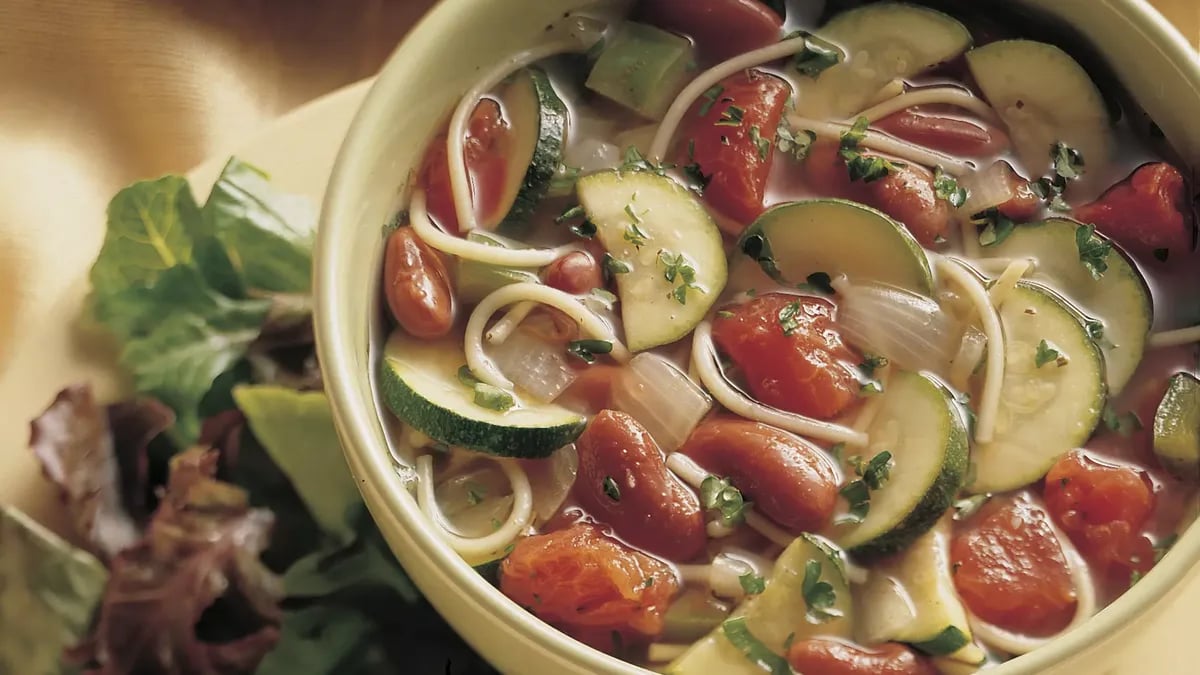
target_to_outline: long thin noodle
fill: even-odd
[[[493,292],[480,301],[469,317],[465,332],[465,354],[468,365],[475,376],[485,383],[505,389],[511,389],[514,385],[499,369],[483,348],[483,337],[487,322],[493,314],[502,308],[511,304],[526,301],[548,305],[561,311],[576,322],[585,334],[593,338],[607,341],[612,344],[611,358],[623,363],[630,359],[630,353],[608,324],[579,301],[577,297],[544,285],[528,282],[522,282],[505,286]]]
[[[855,447],[867,446],[868,438],[866,434],[851,428],[766,406],[749,398],[729,385],[717,364],[711,334],[711,325],[707,320],[696,326],[693,336],[693,363],[702,382],[715,399],[732,412],[743,417],[772,425],[805,436],[837,443],[842,442]]]
[[[489,343],[499,345],[504,343],[512,333],[536,307],[537,303],[530,301],[524,301],[516,304],[498,321],[485,334],[486,339]]]
[[[1018,282],[1030,271],[1034,264],[1033,259],[1025,258],[1012,261],[999,276],[988,291],[989,299],[992,305],[999,311],[1005,301],[1015,289]]]
[[[959,262],[939,255],[935,260],[938,272],[953,281],[963,289],[979,314],[983,331],[987,339],[987,356],[984,375],[984,380],[975,429],[975,437],[978,442],[985,443],[993,440],[1005,370],[1005,347],[1003,332],[999,317],[991,302],[986,289],[977,277]]]
[[[450,120],[447,138],[447,155],[454,206],[460,229],[465,232],[475,229],[478,225],[472,199],[470,180],[466,167],[464,151],[468,120],[481,99],[512,73],[525,66],[555,55],[582,51],[582,44],[577,40],[564,40],[553,42],[519,52],[500,62],[482,76],[479,80],[460,100]]]
[[[1154,333],[1149,336],[1148,343],[1150,347],[1155,348],[1178,346],[1200,342],[1200,325],[1191,327],[1173,330]]]
[[[440,251],[460,258],[473,260],[493,265],[517,267],[541,267],[551,264],[560,257],[578,248],[570,245],[549,249],[511,249],[471,241],[448,234],[437,228],[429,218],[426,206],[426,198],[423,189],[414,189],[409,205],[409,218],[414,231],[428,245]]]
[[[649,159],[656,162],[662,161],[679,124],[693,103],[702,95],[724,79],[741,71],[795,54],[803,50],[806,44],[805,37],[794,37],[765,47],[741,54],[723,62],[701,73],[681,91],[665,114],[655,134],[649,150]]]
[[[427,454],[416,458],[416,468],[418,476],[417,497],[419,507],[442,538],[458,553],[466,558],[476,559],[496,553],[516,539],[532,520],[533,506],[532,492],[528,477],[517,461],[506,458],[492,458],[498,463],[508,479],[512,488],[513,506],[506,521],[493,532],[483,537],[465,537],[454,532],[448,527],[436,498],[432,467],[432,456]]]
[[[946,173],[956,176],[961,176],[972,172],[976,169],[972,163],[884,134],[867,130],[860,145],[905,160],[928,167],[941,167]],[[828,121],[823,121],[792,115],[788,119],[793,128],[809,130],[821,137],[838,139],[851,128],[850,124]]]
[[[990,123],[1002,124],[999,117],[991,106],[965,89],[957,86],[942,86],[925,88],[909,91],[870,107],[849,119],[852,122],[862,116],[872,123],[895,113],[917,106],[939,104],[951,105],[967,111]]]

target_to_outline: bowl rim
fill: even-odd
[[[347,311],[339,304],[340,269],[352,263],[346,232],[361,224],[354,220],[360,204],[354,188],[369,171],[367,164],[375,133],[387,120],[390,100],[408,63],[434,47],[439,35],[452,33],[460,16],[486,0],[442,0],[415,25],[382,69],[355,116],[337,156],[324,197],[314,256],[314,308],[317,352],[325,374],[325,387],[346,458],[372,516],[379,522],[396,555],[421,568],[438,582],[452,588],[460,605],[466,605],[472,616],[483,618],[548,659],[585,668],[591,672],[637,674],[650,672],[588,647],[536,618],[487,582],[424,523],[424,517],[395,466],[389,448],[379,445],[367,429],[381,425],[376,400],[362,400],[354,388],[367,373],[359,371],[352,356],[357,348],[339,332]],[[988,670],[996,675],[1029,675],[1062,662],[1074,654],[1107,639],[1163,599],[1200,561],[1200,527],[1195,523],[1187,529],[1167,556],[1140,582],[1079,627],[1030,653]],[[1146,0],[1101,0],[1100,4],[1115,13],[1181,71],[1196,92],[1200,92],[1200,63],[1191,44]],[[487,659],[494,640],[476,641],[464,636]],[[453,626],[460,632],[468,632],[462,624]]]

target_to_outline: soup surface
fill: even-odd
[[[1086,50],[1040,41],[1063,32],[951,2],[936,6],[734,0],[647,0],[566,15],[523,50],[482,75],[429,146],[385,249],[384,301],[394,328],[378,363],[377,384],[396,419],[393,447],[417,470],[413,488],[432,528],[506,595],[541,619],[599,650],[672,673],[970,673],[1030,651],[1087,619],[1150,572],[1197,514],[1200,459],[1199,329],[1192,176],[1154,126]]]

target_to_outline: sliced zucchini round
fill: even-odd
[[[475,390],[459,381],[458,372],[465,362],[460,335],[436,341],[423,341],[398,330],[389,337],[378,367],[379,389],[388,408],[402,421],[436,441],[501,456],[525,458],[543,458],[575,440],[587,425],[584,417],[555,404],[538,403],[515,397],[516,405],[504,411],[492,410],[475,403]]]
[[[905,548],[935,525],[952,503],[963,484],[968,466],[968,443],[966,425],[948,390],[924,375],[900,371],[893,374],[887,382],[879,410],[868,429],[870,447],[863,457],[872,457],[885,450],[892,454],[893,462],[887,482],[880,489],[871,491],[869,512],[860,524],[841,526],[836,541],[851,553],[868,557],[879,557]]]
[[[611,171],[592,174],[578,180],[577,193],[590,221],[596,225],[598,238],[613,259],[608,266],[616,279],[628,349],[634,353],[675,341],[687,335],[704,317],[723,290],[727,279],[727,263],[720,231],[701,203],[685,188],[670,178],[646,171]]]
[[[1112,156],[1112,139],[1108,112],[1099,90],[1083,68],[1068,54],[1054,45],[1028,40],[1008,40],[991,43],[967,52],[966,59],[969,69],[985,97],[1004,121],[1018,155],[1026,170],[1036,175],[1046,173],[1051,165],[1052,148],[1056,142],[1062,142],[1079,151],[1088,168],[1103,166]]]
[[[814,82],[803,79],[796,97],[798,112],[808,117],[822,118],[843,118],[861,112],[887,83],[894,79],[911,77],[941,63],[953,60],[972,45],[971,33],[956,19],[935,10],[908,4],[883,2],[864,6],[838,14],[817,31],[817,35],[839,47],[844,55],[841,62],[823,71]]]
[[[1148,335],[1153,321],[1153,307],[1150,289],[1136,267],[1120,249],[1113,247],[1106,257],[1108,268],[1100,279],[1095,279],[1080,262],[1075,236],[1080,223],[1067,219],[1056,218],[1018,227],[1002,242],[989,247],[989,255],[1016,258],[1030,257],[1037,261],[1032,278],[1056,289],[1090,318],[1100,322],[1098,327],[1103,333],[1095,332],[1105,358],[1107,383],[1110,394],[1114,395],[1122,390],[1142,360]]]
[[[781,660],[789,640],[802,640],[816,636],[850,638],[853,624],[853,604],[841,551],[820,537],[803,533],[781,553],[762,593],[748,598],[733,613],[733,618],[742,620],[753,641]],[[713,674],[730,675],[761,675],[763,668],[745,652],[745,645],[735,645],[728,636],[723,623],[669,665],[666,672],[681,675]],[[810,583],[826,582],[831,588],[833,602],[827,617],[811,614],[806,600],[805,581],[810,565],[820,572]]]
[[[545,71],[536,67],[528,67],[518,72],[500,95],[506,114],[513,127],[514,145],[508,158],[505,191],[499,204],[507,211],[486,216],[483,221],[485,227],[509,236],[521,236],[528,231],[534,211],[549,189],[552,181],[563,160],[568,118],[567,107],[558,95]]]
[[[822,272],[834,277],[844,274],[853,282],[874,281],[892,285],[927,296],[933,295],[934,283],[928,259],[923,249],[905,227],[881,212],[859,203],[836,199],[819,199],[781,204],[766,211],[745,230],[737,244],[738,250],[759,262],[764,271],[781,283],[794,284],[805,282],[809,275]]]
[[[1178,373],[1170,378],[1168,389],[1157,409],[1154,421],[1154,451],[1163,467],[1181,480],[1200,482],[1200,380],[1188,373]]]
[[[1088,334],[1082,319],[1063,299],[1044,287],[1028,282],[1020,282],[998,312],[1005,336],[1005,372],[993,441],[975,446],[972,457],[975,467],[975,480],[967,487],[975,493],[1002,492],[1021,487],[1040,479],[1063,454],[1082,445],[1091,435],[1100,419],[1106,399],[1103,355]]]

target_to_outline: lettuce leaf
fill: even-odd
[[[356,516],[363,508],[361,497],[346,464],[327,400],[323,392],[302,392],[276,385],[243,386],[234,387],[233,395],[251,430],[273,461],[288,477],[322,530],[339,543],[347,543],[353,539]]]
[[[90,554],[74,547],[11,507],[0,506],[0,627],[0,673],[59,673],[62,650],[73,645],[86,633],[108,578],[108,573],[104,566]]]

